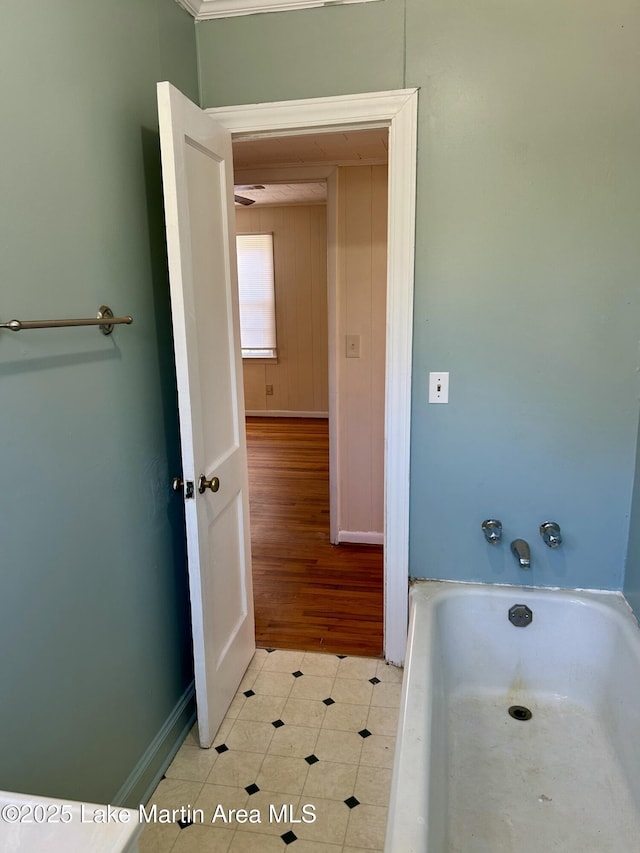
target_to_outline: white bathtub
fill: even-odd
[[[5,853],[135,853],[138,849],[137,838],[142,829],[137,811],[94,804],[90,804],[0,791],[0,852]]]
[[[488,585],[421,582],[412,586],[408,657],[405,672],[386,841],[385,853],[528,853],[629,853],[640,850],[640,630],[622,594],[562,591]],[[528,627],[515,627],[507,617],[513,604],[527,604],[534,616]],[[513,719],[507,711],[511,706],[523,706],[533,712],[530,720]]]

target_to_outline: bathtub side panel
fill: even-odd
[[[635,625],[629,624],[624,629],[618,631],[615,651],[605,684],[605,691],[606,700],[603,704],[601,716],[610,738],[613,749],[622,767],[635,803],[640,812],[640,632]]]
[[[449,772],[448,749],[448,704],[447,673],[451,666],[451,649],[443,640],[442,612],[438,606],[433,606],[431,614],[422,612],[429,606],[417,601],[417,618],[431,625],[431,640],[429,656],[429,663],[431,670],[430,694],[429,699],[432,717],[430,736],[429,789],[427,832],[428,845],[427,850],[436,853],[447,849],[447,833],[449,808],[448,795],[449,789],[448,780]]]
[[[433,669],[430,657],[433,650],[433,622],[424,613],[426,606],[424,602],[417,609],[412,596],[408,637],[408,649],[404,674],[386,834],[385,853],[420,853],[437,848],[428,847],[430,790],[434,782],[429,776],[433,766],[430,757],[434,727],[431,702],[432,696]],[[446,789],[446,774],[442,780],[441,788]],[[444,811],[440,819],[444,823],[446,819]],[[437,837],[438,831],[430,831]]]

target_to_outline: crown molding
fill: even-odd
[[[197,19],[198,14],[200,10],[202,4],[202,0],[176,0],[179,6],[180,6],[189,12],[193,17]]]
[[[278,11],[288,11],[314,7],[331,6],[337,6],[355,3],[376,2],[380,0],[175,0],[184,8],[198,21]]]

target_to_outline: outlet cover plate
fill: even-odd
[[[346,358],[360,358],[360,335],[355,334],[346,335]]]

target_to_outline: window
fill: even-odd
[[[273,249],[273,234],[249,234],[236,236],[237,251],[242,358],[266,358],[273,359],[277,358]]]

